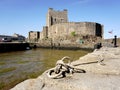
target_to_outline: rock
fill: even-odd
[[[10,90],[41,90],[44,86],[44,82],[42,80],[38,79],[30,79],[28,80],[27,80],[23,82],[21,82],[21,83],[17,85],[12,89]]]
[[[47,77],[46,73],[45,71],[42,75],[35,79],[30,79],[23,82],[17,85],[13,88],[10,90],[120,90],[120,49],[119,47],[115,48],[107,48],[104,47],[99,50],[95,50],[95,51],[84,56],[80,58],[80,59],[73,62],[72,61],[72,65],[74,65],[78,68],[83,69],[87,72],[85,73],[75,73],[72,75],[67,75],[67,77],[59,79],[51,79]],[[103,59],[102,63],[104,64],[102,65],[101,66],[98,62],[98,60],[101,58]],[[99,57],[100,55],[101,57]]]

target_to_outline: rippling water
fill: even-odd
[[[0,88],[5,86],[4,84],[7,83],[9,84],[11,82],[15,84],[15,83],[19,83],[19,82],[25,79],[36,77],[42,73],[46,70],[50,68],[55,66],[56,61],[60,59],[65,56],[68,56],[72,58],[72,60],[76,60],[80,57],[86,54],[91,51],[74,50],[55,50],[47,49],[43,49],[37,48],[39,49],[35,49],[24,51],[11,52],[5,53],[0,53]],[[22,80],[20,80],[21,78]],[[3,83],[3,86],[2,85]]]

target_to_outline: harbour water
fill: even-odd
[[[90,52],[91,51],[75,50],[60,50],[46,49],[36,48],[38,49],[34,49],[23,51],[10,52],[4,53],[0,53],[0,90],[6,90],[12,87],[16,84],[21,82],[22,81],[26,79],[33,78],[35,78],[40,75],[46,70],[55,66],[56,61],[60,59],[65,56],[67,56],[71,57],[72,60],[76,60],[80,57]]]

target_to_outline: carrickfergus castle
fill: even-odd
[[[42,47],[50,47],[68,48],[94,48],[95,45],[99,43],[100,44],[102,43],[103,37],[103,25],[100,24],[95,22],[69,22],[68,19],[68,12],[65,8],[63,11],[56,11],[52,8],[49,8],[48,11],[46,19],[46,26],[44,26],[42,32],[36,31],[30,31],[29,34],[29,42],[37,42],[37,46]]]

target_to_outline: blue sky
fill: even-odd
[[[46,24],[46,15],[49,7],[50,8],[55,8],[53,9],[58,10],[62,11],[63,9],[67,9],[68,11],[69,22],[83,22],[85,21],[96,22],[104,25],[104,38],[110,38],[116,35],[119,37],[120,37],[120,0],[0,0],[0,36],[1,34],[8,35],[12,35],[15,33],[23,35],[27,37],[29,31],[41,31],[43,26],[47,25]],[[113,30],[113,33],[111,34],[107,33],[112,30]]]

